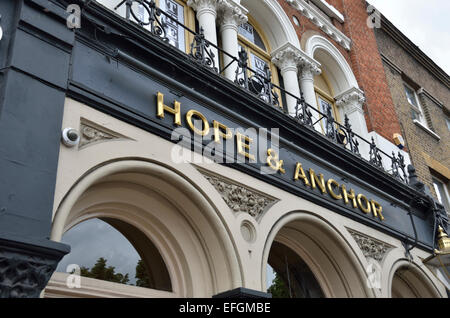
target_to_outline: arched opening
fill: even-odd
[[[94,218],[82,222],[69,229],[62,238],[62,242],[71,245],[71,252],[62,259],[57,268],[56,272],[67,272],[67,269],[75,270],[72,264],[76,264],[79,268],[81,276],[96,279],[122,284],[172,292],[171,280],[164,261],[156,246],[141,231],[121,220],[110,218]]]
[[[206,198],[184,177],[173,171],[154,163],[135,160],[124,160],[101,165],[93,169],[79,180],[66,196],[57,211],[53,222],[52,239],[58,241],[62,239],[64,233],[87,220],[96,218],[106,222],[117,230],[130,242],[149,269],[149,275],[153,273],[152,289],[147,288],[148,292],[142,291],[144,288],[104,285],[100,284],[78,291],[78,295],[85,297],[96,295],[104,298],[106,293],[115,292],[115,297],[138,295],[142,297],[208,297],[236,287],[240,281],[240,272],[230,239],[217,213]],[[54,292],[57,282],[50,280]]]
[[[271,284],[268,289],[268,292],[271,293],[273,298],[323,298],[324,296],[319,284],[311,270],[301,257],[286,245],[278,242],[274,242],[270,251],[268,262],[268,267],[272,272],[273,278]]]
[[[254,18],[261,28],[261,30],[265,35],[273,50],[277,49],[286,43],[290,43],[296,47],[300,48],[298,37],[294,28],[288,17],[278,1],[274,0],[261,0],[257,1],[251,0],[241,0],[241,5],[245,7],[249,12],[250,15]]]
[[[366,276],[363,267],[352,249],[335,228],[320,218],[303,212],[295,212],[287,215],[275,225],[266,243],[264,267],[268,265],[282,278],[285,291],[284,295],[300,297],[325,297],[329,298],[338,297],[373,297],[374,295],[366,283]],[[266,275],[266,268],[264,268],[264,275]]]
[[[431,298],[440,297],[435,289],[420,270],[412,265],[410,266],[405,265],[398,268],[393,276],[392,281],[391,294],[392,298]]]
[[[353,88],[358,88],[357,82],[351,68],[344,57],[334,45],[322,36],[316,35],[312,35],[306,42],[306,53],[321,64],[322,75],[316,77],[314,81],[316,96],[327,95],[329,99],[331,98],[334,105],[335,98]],[[336,110],[338,114],[336,119],[342,123],[345,110],[342,109]]]

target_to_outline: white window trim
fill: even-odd
[[[408,88],[413,92],[415,100],[416,100],[417,106],[409,102],[408,98],[406,98],[408,100],[408,104],[416,111],[419,112],[421,117],[423,118],[423,122],[416,119],[413,120],[419,122],[419,123],[426,128],[431,131],[428,126],[427,121],[426,123],[426,118],[421,105],[420,100],[418,96],[418,92],[412,87],[405,82],[403,82],[404,86]],[[404,93],[406,96],[407,97],[406,90]]]
[[[433,186],[436,192],[437,192],[436,194],[441,197],[440,203],[445,206],[443,202],[442,203],[442,198],[443,194],[445,196],[448,203],[450,204],[450,196],[447,188],[447,184],[442,181],[438,178],[434,176],[432,176],[433,184]],[[436,182],[434,181],[437,181],[441,183],[443,187],[444,191],[444,193],[439,192],[439,188],[436,189]],[[447,211],[447,213],[450,213],[450,211]]]
[[[413,121],[416,125],[424,130],[433,137],[439,141],[442,138],[434,132],[423,124],[423,123],[415,119]]]

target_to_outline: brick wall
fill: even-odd
[[[352,47],[349,53],[347,51],[291,6],[284,0],[278,0],[281,5],[290,18],[294,15],[300,20],[301,25],[298,27],[293,24],[301,41],[303,35],[307,32],[315,32],[320,34],[329,40],[341,53],[345,58],[351,67],[361,89],[365,92],[366,98],[366,104],[363,106],[366,118],[367,125],[369,132],[374,131],[392,142],[394,133],[401,133],[400,126],[387,82],[381,58],[378,52],[378,48],[373,29],[370,29],[367,25],[367,20],[368,16],[364,0],[331,0],[327,1],[344,15],[345,21],[343,25],[334,19],[332,23],[352,40]]]
[[[389,85],[394,103],[402,128],[404,137],[409,149],[412,162],[416,169],[419,177],[430,189],[435,196],[429,165],[430,159],[436,162],[444,170],[450,168],[450,135],[445,118],[450,112],[444,109],[450,106],[450,89],[421,64],[407,51],[402,47],[383,29],[377,29],[375,33],[379,50],[389,61],[384,63],[386,78]],[[425,112],[430,128],[442,139],[438,140],[414,123],[411,114],[411,108],[405,94],[404,85],[405,75],[419,87],[423,87],[431,95],[444,104],[444,108],[440,106],[431,98],[423,93],[419,95],[422,107]]]

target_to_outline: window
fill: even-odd
[[[415,90],[410,86],[405,83],[404,86],[406,96],[409,103],[411,107],[411,113],[412,119],[417,121],[424,125],[427,129],[429,127],[428,126],[420,104],[418,96]]]
[[[335,104],[333,96],[334,96],[333,91],[331,87],[324,71],[323,71],[321,75],[315,76],[314,81],[315,90],[318,108],[318,109],[322,114],[327,115],[328,109],[330,110],[332,116],[336,122],[340,123],[341,121],[340,116]],[[321,130],[325,135],[328,123],[326,118],[320,121],[320,127],[316,127],[317,130]],[[316,121],[322,117],[317,113],[313,112],[313,115]]]
[[[161,13],[160,20],[165,26],[165,36],[169,39],[168,43],[185,52],[189,52],[190,48],[189,46],[193,39],[193,35],[176,22],[177,21],[182,24],[195,31],[195,18],[194,11],[186,5],[187,0],[156,0],[156,5],[169,16],[162,14]],[[146,6],[137,2],[133,2],[132,7],[131,21],[137,23],[141,22],[145,24],[149,22],[149,14]],[[115,10],[115,7],[121,2],[113,0],[96,0],[101,4],[107,7],[123,17],[126,17],[126,7],[125,3]],[[150,25],[144,25],[144,28],[150,30]]]
[[[249,22],[243,24],[239,26],[238,32],[239,50],[243,49],[247,52],[248,60],[248,66],[257,73],[265,77],[266,75],[266,69],[270,70],[272,77],[272,83],[279,85],[278,71],[271,61],[271,57],[269,53],[270,50],[268,42],[254,20],[249,15]],[[262,92],[263,88],[261,84],[254,80],[251,89],[253,92],[258,94]],[[279,106],[282,107],[281,96],[280,92],[276,89],[274,91],[278,94],[279,100]],[[255,75],[249,73],[249,77]]]
[[[438,200],[445,208],[448,214],[449,212],[450,214],[450,198],[448,188],[448,184],[443,182],[439,179],[435,177],[433,177],[433,186]]]

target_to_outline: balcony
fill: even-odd
[[[207,40],[201,27],[198,33],[181,23],[171,15],[158,7],[155,0],[117,1],[114,11],[121,13],[126,22],[141,27],[144,32],[160,42],[160,45],[169,50],[177,50],[186,56],[191,63],[230,82],[237,89],[258,99],[271,107],[274,112],[282,113],[291,121],[308,129],[317,135],[338,146],[339,151],[349,153],[361,160],[369,163],[376,169],[403,183],[408,184],[408,177],[404,157],[400,152],[389,154],[378,148],[373,138],[370,141],[354,132],[346,114],[341,124],[333,116],[331,106],[319,110],[304,101],[303,93],[298,97],[290,93],[282,86],[273,83],[271,69],[266,65],[263,69],[255,69],[249,66],[249,55],[242,47],[238,56],[232,56],[221,48]],[[189,34],[185,39],[193,39],[185,52],[176,47],[168,32],[169,24]],[[115,53],[115,57],[137,63],[130,55],[119,50]],[[286,105],[288,100],[295,103],[295,114],[289,114]],[[234,81],[224,75],[232,69]],[[140,12],[136,12],[139,5]]]

